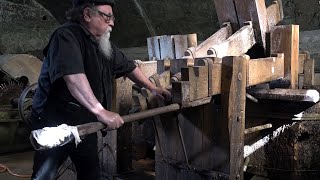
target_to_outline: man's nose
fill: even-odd
[[[108,23],[109,26],[113,27],[114,25],[114,20],[109,20]]]

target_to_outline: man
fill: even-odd
[[[136,83],[145,87],[161,98],[170,97],[170,93],[166,90],[153,85],[134,64],[132,61],[127,59],[122,52],[109,41],[110,33],[114,24],[114,18],[112,8],[114,4],[114,0],[74,0],[73,7],[67,14],[69,21],[55,30],[50,39],[50,42],[44,50],[45,59],[42,68],[38,83],[38,87],[33,99],[32,128],[35,129],[63,124],[74,125],[82,124],[98,120],[105,124],[111,128],[118,128],[124,123],[122,118],[116,113],[110,111],[112,92],[112,79],[115,77],[127,76]],[[99,179],[100,175],[99,164],[97,152],[97,136],[95,132],[83,138],[81,143],[76,147],[74,142],[61,147],[43,151],[36,151],[35,153],[32,179],[50,180],[55,179],[57,170],[69,155],[75,165],[77,172],[77,176],[79,180],[84,179],[89,180]]]

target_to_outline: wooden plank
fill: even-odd
[[[252,26],[252,25],[249,21],[247,25],[243,27],[235,33],[222,43],[218,45],[214,45],[208,49],[207,54],[212,57],[217,57],[221,58],[225,56],[238,56],[242,55],[248,51],[255,43],[254,32]]]
[[[185,50],[188,48],[188,42],[187,35],[174,35],[172,36],[173,38],[175,50],[175,59],[178,59],[183,57],[184,55]]]
[[[198,43],[197,45],[197,34],[195,33],[191,34],[188,34],[187,37],[187,47],[197,47]]]
[[[144,61],[136,60],[134,61],[137,67],[139,67],[146,77],[149,77],[154,74],[157,73],[157,61]]]
[[[221,43],[232,35],[232,29],[230,23],[224,23],[222,28],[215,33],[195,48],[189,48],[185,51],[184,55],[186,56],[190,56],[194,58],[207,57],[207,53],[208,49],[214,45],[217,45]]]
[[[170,72],[173,74],[177,74],[175,73],[181,72],[181,68],[185,68],[189,66],[193,66],[194,62],[194,59],[192,58],[185,58],[183,59],[174,59],[170,60]]]
[[[315,71],[314,66],[315,62],[314,59],[306,59],[304,63],[304,79],[303,88],[306,89],[312,87],[314,84],[314,78],[315,80],[314,76],[315,74],[314,70]]]
[[[156,37],[151,37],[147,38],[147,42],[148,50],[149,59],[150,61],[153,60],[161,60],[160,49],[159,40],[159,36],[154,36]]]
[[[255,34],[256,41],[265,47],[266,47],[266,42],[265,40],[266,36],[266,32],[268,32],[269,31],[267,19],[267,12],[265,4],[265,0],[234,0],[237,14],[240,26],[241,27],[243,27],[247,21],[251,21],[253,25],[253,27]]]
[[[299,48],[299,25],[283,25],[279,26],[275,26],[271,31],[271,54],[280,53],[284,53],[284,71],[285,79],[290,81],[290,88],[294,88],[294,89],[298,87],[298,68],[299,64],[298,60]]]
[[[168,59],[163,59],[165,60],[157,60],[157,73],[160,74],[170,69],[170,61],[172,60]]]
[[[314,102],[314,103],[319,101],[319,94],[316,90],[312,90],[308,89],[309,90],[299,89],[257,89],[253,88],[248,90],[248,93],[256,98],[260,99],[279,100],[287,101],[304,102]]]
[[[212,73],[213,63],[212,59],[208,58],[204,58],[206,59],[195,59],[195,64],[198,66],[205,66],[209,69],[207,70],[208,72],[208,97],[212,96],[212,82],[213,84],[212,79]]]
[[[238,30],[240,28],[239,23],[237,16],[237,12],[235,8],[235,5],[233,0],[214,0],[214,3],[220,27],[223,27],[223,23],[228,22],[232,23],[231,24],[232,29],[234,32]]]
[[[173,103],[180,103],[183,108],[186,104],[186,103],[190,102],[190,82],[188,81],[180,81],[176,82],[172,82],[172,99]]]
[[[278,54],[274,57],[255,59],[250,59],[248,63],[247,78],[247,86],[251,86],[268,82],[284,77],[284,55],[282,54]]]
[[[230,175],[230,179],[243,179],[244,136],[245,122],[246,79],[247,71],[246,73],[247,66],[248,56],[241,56],[237,57],[224,57],[222,60],[222,71],[221,75],[222,79],[221,90],[221,95],[222,115],[218,125],[219,125],[224,133],[222,134],[228,134],[229,136],[220,137],[220,142],[222,147],[226,151],[231,153],[228,156],[228,161],[223,165],[227,170]]]
[[[314,86],[319,86],[320,84],[320,73],[314,73]],[[299,89],[302,89],[303,88],[304,80],[304,74],[299,74]]]
[[[304,62],[306,59],[310,59],[310,55],[308,51],[302,51],[301,53],[300,51],[298,58],[299,64],[299,68],[298,72],[299,74],[303,73],[304,66]]]
[[[175,55],[173,40],[171,35],[163,35],[165,36],[161,36],[159,37],[160,47],[160,57],[161,59],[159,60],[163,60],[167,58],[171,59],[175,59]]]
[[[192,66],[194,67],[182,68],[181,71],[181,80],[184,81],[189,81],[190,83],[190,92],[189,90],[190,96],[190,101],[194,101],[203,98],[208,97],[208,67],[206,66]]]
[[[271,5],[268,7],[267,8],[267,19],[268,25],[270,29],[278,24],[283,18],[282,6],[281,2],[278,1],[278,0],[274,0],[276,1],[273,1]]]
[[[306,58],[306,55],[304,54],[299,54],[298,58],[299,64],[299,66],[298,73],[301,74],[303,73],[304,66],[304,62]]]
[[[220,58],[206,58],[204,59],[195,59],[195,64],[199,66],[208,66],[208,96],[216,95],[221,93],[221,67],[222,59]]]

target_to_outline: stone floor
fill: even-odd
[[[32,174],[32,170],[33,160],[32,161],[33,155],[33,151],[29,151],[25,152],[7,154],[0,154],[0,164],[5,166],[10,169],[13,173],[20,175],[30,175]],[[12,180],[31,179],[29,178],[21,178],[13,175],[8,172],[9,171],[1,172],[4,169],[0,167],[0,180]],[[71,180],[76,179],[76,174],[69,170],[66,170],[59,178],[58,180]]]
[[[31,175],[32,171],[33,157],[33,151],[29,151],[27,152],[16,153],[6,154],[0,154],[0,165],[3,165],[7,167],[14,173],[21,175]],[[154,165],[152,161],[146,160],[142,160],[137,162],[137,161],[133,162],[133,166],[136,167],[133,171],[126,173],[120,174],[119,176],[115,177],[114,178],[114,179],[119,180],[155,180],[155,173],[145,168]],[[14,180],[31,179],[29,178],[21,178],[11,175],[8,171],[2,172],[3,168],[0,167],[0,180]],[[76,174],[71,170],[67,169],[58,179],[59,180],[76,180]]]

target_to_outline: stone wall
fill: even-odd
[[[38,56],[41,54],[40,52],[48,41],[49,35],[58,24],[58,23],[49,11],[48,11],[35,1],[33,0],[1,0],[0,3],[0,54],[25,53],[31,53]]]
[[[146,46],[146,38],[155,35],[197,33],[199,41],[203,41],[219,29],[215,8],[212,0],[195,1],[187,0],[152,0],[116,0],[116,5],[114,9],[116,18],[115,27],[112,35],[112,39],[115,44],[122,48],[144,46]],[[0,3],[0,23],[2,24],[0,28],[0,53],[15,53],[28,52],[42,49],[48,40],[48,38],[54,28],[64,22],[65,11],[71,7],[71,1],[57,0],[53,1],[43,0],[2,0]],[[319,29],[320,24],[319,1],[315,0],[302,1],[300,0],[283,0],[284,18],[282,24],[300,24],[300,31],[312,30]],[[266,0],[268,6],[273,0]]]

